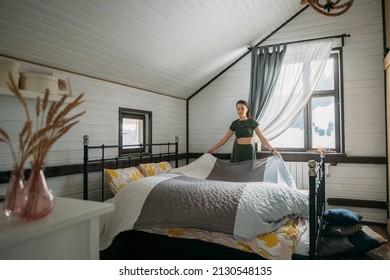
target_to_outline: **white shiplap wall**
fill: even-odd
[[[84,91],[86,101],[78,107],[78,111],[86,110],[79,123],[74,127],[55,144],[50,151],[47,158],[47,166],[54,166],[70,164],[81,164],[83,155],[83,135],[88,134],[90,140],[89,145],[116,145],[118,140],[118,108],[121,107],[152,111],[153,143],[175,142],[175,135],[179,136],[179,153],[185,152],[186,136],[186,101],[184,100],[141,90],[82,76],[61,72],[39,66],[21,62],[21,71],[34,71],[44,73],[52,72],[70,76],[73,95],[77,95]],[[24,113],[20,104],[14,96],[0,95],[0,116],[1,126],[16,140],[16,136],[24,122]],[[82,198],[82,178],[81,174],[62,177],[48,178],[49,185],[53,190],[55,195]],[[8,147],[4,144],[0,144],[0,171],[9,170],[12,165],[12,159]],[[28,100],[30,111],[35,112],[34,101]],[[0,192],[4,191],[6,184],[1,184]]]
[[[336,35],[345,33],[350,34],[351,38],[346,38],[343,49],[344,101],[345,151],[348,156],[386,156],[385,127],[384,80],[383,63],[383,35],[381,1],[377,0],[357,0],[347,13],[338,17],[326,17],[308,9],[281,29],[265,42],[264,45],[282,42],[288,42],[305,39]],[[232,120],[236,119],[235,104],[238,99],[243,99],[247,100],[249,91],[250,55],[249,54],[198,94],[189,101],[190,127],[189,137],[190,141],[190,151],[197,153],[205,152],[221,138],[225,135]],[[330,168],[327,180],[327,196],[349,198],[386,201],[386,170],[385,165],[375,164],[339,164]],[[361,212],[364,219],[377,222],[386,222],[386,210],[358,208],[354,210]],[[230,153],[232,146],[232,139],[216,152]],[[302,171],[297,171],[298,176],[302,177]],[[296,173],[296,165],[291,165],[294,171]]]
[[[199,153],[205,152],[210,148],[221,138],[225,135],[232,121],[237,118],[235,107],[237,100],[242,99],[247,100],[248,96],[250,79],[250,56],[247,55],[240,61],[190,100],[189,105],[189,151]],[[225,153],[230,153],[232,147],[233,139],[230,139],[229,142],[219,149],[218,152]]]

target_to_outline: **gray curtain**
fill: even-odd
[[[270,96],[273,90],[280,72],[287,45],[285,44],[276,45],[264,47],[256,47],[252,49],[251,56],[251,65],[250,88],[248,104],[251,114],[254,119],[259,119],[261,111],[267,105]]]

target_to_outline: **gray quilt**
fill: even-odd
[[[199,179],[182,176],[163,181],[155,186],[145,201],[140,214],[134,225],[134,229],[165,228],[195,228],[237,235],[244,238],[251,238],[262,233],[274,230],[291,218],[302,217],[308,217],[308,201],[306,196],[294,189],[272,183],[241,183]]]

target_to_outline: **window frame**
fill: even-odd
[[[127,108],[119,107],[119,112],[118,143],[118,152],[119,156],[128,155],[128,154],[144,152],[152,153],[152,145],[151,147],[152,139],[152,112],[143,110]],[[138,119],[143,120],[143,138],[145,143],[138,143],[141,144],[146,144],[138,147],[131,148],[127,148],[123,145],[123,141],[122,137],[123,133],[123,118]]]
[[[308,112],[312,112],[311,103],[312,105],[312,99],[318,97],[334,97],[335,109],[335,148],[330,151],[337,152],[341,152],[340,142],[341,142],[340,136],[341,132],[341,112],[340,101],[341,97],[340,86],[340,60],[339,55],[340,57],[340,51],[335,51],[330,54],[330,57],[335,57],[336,62],[333,69],[334,73],[334,90],[329,90],[313,91],[312,96],[311,94],[310,100],[307,106],[307,114],[308,122],[307,126],[308,132],[307,130],[308,135],[307,140],[308,141],[307,146],[307,150],[316,150],[313,146],[311,132],[313,131],[308,127],[312,122],[312,114]]]
[[[342,47],[333,48],[331,52],[330,57],[335,57],[334,70],[334,90],[314,90],[307,105],[303,108],[304,134],[304,143],[303,148],[281,147],[276,146],[274,147],[280,151],[291,152],[311,152],[316,151],[316,148],[312,147],[312,130],[309,126],[312,122],[312,116],[311,114],[312,110],[311,106],[313,98],[320,97],[325,97],[330,96],[334,97],[335,103],[335,149],[330,150],[330,152],[339,153],[343,153],[343,145],[342,147],[344,133],[343,128],[343,90],[341,86],[343,84],[342,75]],[[267,151],[267,149],[261,144],[261,151]],[[272,143],[272,139],[270,142]]]

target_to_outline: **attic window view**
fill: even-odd
[[[134,145],[140,143],[144,143],[144,119],[139,119],[135,117],[131,118],[131,117],[127,118],[123,118],[122,129],[122,141],[123,145]]]
[[[314,150],[321,148],[331,151],[340,152],[340,119],[342,106],[339,103],[340,98],[339,83],[339,52],[330,55],[322,75],[313,91],[313,93],[306,107],[301,111],[296,119],[284,133],[272,140],[272,144],[280,149],[301,151]]]
[[[150,152],[151,148],[150,146],[144,146],[146,143],[147,145],[151,144],[151,131],[152,129],[151,124],[152,112],[140,110],[125,108],[119,108],[119,151],[120,155],[124,154],[141,152]]]

